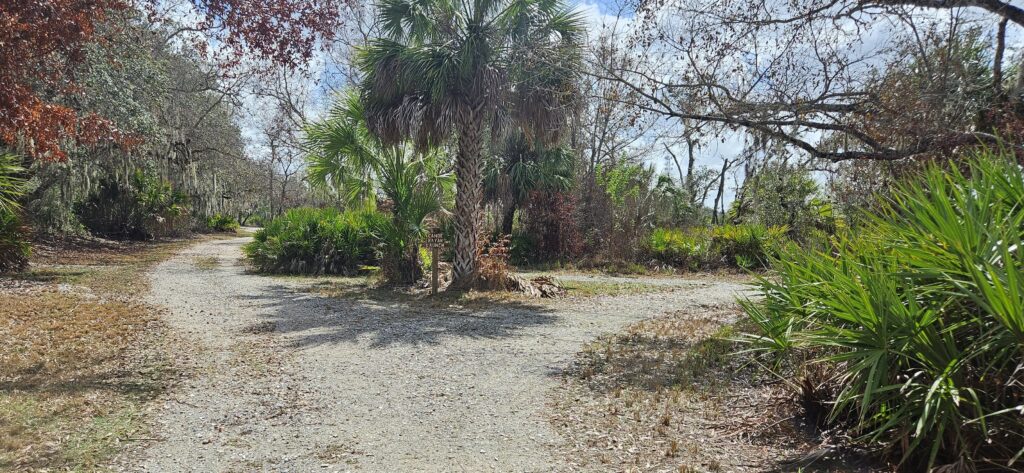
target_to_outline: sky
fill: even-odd
[[[296,84],[304,84],[308,98],[302,106],[307,117],[314,119],[324,113],[329,104],[327,79],[336,68],[326,53],[320,52],[308,64],[306,77],[296,74],[290,79]],[[272,101],[247,92],[242,99],[243,108],[238,119],[245,139],[250,143],[247,150],[251,156],[257,157],[267,154],[261,139],[261,128],[271,116]],[[620,29],[628,28],[633,19],[632,14],[628,9],[620,8],[618,0],[584,0],[572,4],[587,20],[592,37],[605,26],[616,25]],[[698,165],[720,168],[723,159],[732,159],[743,153],[745,136],[742,132],[727,131],[708,139],[696,152]],[[1008,57],[1018,57],[1024,44],[1024,33],[1021,28],[1012,28],[1008,41],[1010,48]],[[198,18],[190,2],[182,2],[175,8],[173,16],[186,23],[194,21]],[[877,30],[872,34],[867,35],[864,41],[855,42],[859,47],[872,48],[889,39],[881,32]],[[663,170],[666,168],[668,154],[662,151],[654,153],[649,163]],[[731,201],[734,197],[738,176],[727,179],[726,202]],[[670,129],[680,126],[669,120],[664,120],[659,124]],[[687,153],[684,147],[677,146],[673,152],[684,157]],[[669,0],[684,2],[701,0]]]
[[[731,131],[727,130],[706,140],[696,153],[698,164],[720,169],[723,159],[734,159],[744,152],[746,135],[741,131]],[[592,32],[614,25],[619,29],[628,29],[633,19],[632,11],[619,7],[619,0],[584,0],[576,4],[576,8],[586,16]],[[883,21],[872,26],[868,31],[846,24],[848,46],[854,54],[861,54],[880,50],[888,46],[892,38],[891,28],[898,28],[904,32],[905,25],[894,25]],[[1011,64],[1024,54],[1024,28],[1011,26],[1007,31],[1007,48],[1005,64]],[[941,22],[948,21],[951,10],[927,9],[912,9],[911,15]],[[742,171],[736,168],[727,180],[726,205],[734,199],[737,186],[742,182]],[[995,25],[994,17],[977,9],[969,10],[963,16],[970,18],[972,14],[981,19],[986,27]],[[654,156],[651,163],[664,171],[668,161],[664,157]],[[666,0],[670,2],[695,2],[699,5],[706,6],[721,0]],[[676,154],[682,156],[686,155],[685,144],[674,148]],[[815,133],[808,133],[804,138],[813,143],[818,139]],[[826,175],[819,172],[816,177],[820,184],[824,184]],[[862,66],[866,68],[882,64],[866,62]],[[780,5],[785,5],[788,0],[777,0]],[[663,125],[671,127],[673,123],[666,121]],[[675,169],[667,169],[671,174],[675,174]]]
[[[630,9],[621,7],[621,3],[615,0],[578,1],[574,7],[588,20],[588,28],[592,35],[606,28],[628,29],[635,15]],[[706,166],[717,169],[721,168],[724,159],[733,159],[743,153],[745,134],[738,132],[724,132],[707,140],[695,152],[697,166]],[[670,168],[668,153],[657,148],[648,163],[663,172],[669,172],[674,177],[677,173],[674,168]],[[736,183],[731,176],[727,181],[724,197],[726,206],[734,200],[736,191]],[[672,147],[676,156],[687,156],[685,145],[681,144]],[[662,120],[659,127],[675,128],[679,126],[674,120]]]

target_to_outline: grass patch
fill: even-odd
[[[176,253],[195,242],[195,240],[176,240],[144,243],[97,240],[70,239],[66,240],[50,240],[37,245],[31,267],[24,272],[12,275],[11,278],[44,283],[69,284],[83,287],[98,295],[109,297],[144,293],[149,290],[148,279],[144,275],[152,266],[169,258]]]
[[[581,280],[558,280],[556,277],[556,282],[566,290],[568,295],[582,297],[607,296],[615,296],[640,294],[669,291],[677,288],[669,285],[660,285],[635,282],[579,281]]]
[[[211,271],[216,269],[220,266],[220,262],[218,258],[210,256],[211,257],[198,257],[194,258],[193,263],[195,267],[201,270],[207,271]]]
[[[410,302],[418,300],[428,301],[438,304],[483,304],[489,302],[514,301],[535,299],[524,294],[510,291],[443,291],[435,296],[429,296],[429,289],[423,288],[395,287],[384,285],[376,274],[365,276],[332,276],[311,278],[307,276],[273,276],[288,281],[314,281],[307,291],[328,297],[379,301]],[[555,281],[565,289],[568,296],[580,297],[617,296],[662,292],[676,290],[678,286],[633,282],[562,280],[555,277]]]
[[[549,262],[535,262],[516,264],[516,268],[522,271],[531,272],[571,272],[583,274],[601,274],[614,276],[625,275],[671,275],[675,272],[665,268],[646,266],[635,262],[617,261],[597,261],[593,260],[569,261],[556,260]]]
[[[124,443],[139,434],[142,405],[163,390],[172,371],[165,351],[159,348],[164,333],[153,309],[134,298],[148,289],[144,271],[186,245],[187,241],[124,246],[121,253],[116,242],[107,247],[60,248],[42,257],[42,263],[6,283],[0,279],[0,293],[4,302],[0,307],[0,471],[88,471],[102,468]]]
[[[397,287],[384,284],[377,274],[366,276],[355,276],[351,277],[337,276],[319,277],[313,278],[301,276],[273,276],[289,281],[312,282],[303,290],[326,297],[343,299],[369,301],[380,303],[396,303],[413,304],[417,306],[444,309],[488,309],[500,304],[542,304],[543,300],[520,292],[477,290],[443,290],[435,295],[430,295],[429,288],[423,287]]]

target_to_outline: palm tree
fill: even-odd
[[[383,0],[380,6],[380,26],[385,36],[372,41],[360,52],[359,65],[365,76],[361,85],[367,120],[372,131],[389,143],[412,139],[420,146],[442,143],[453,137],[457,142],[454,269],[454,284],[464,286],[472,283],[475,274],[482,194],[482,157],[488,136],[494,137],[514,128],[523,130],[530,141],[537,144],[558,142],[570,111],[577,102],[577,78],[580,67],[579,50],[584,34],[582,19],[558,0]]]
[[[435,150],[418,150],[406,143],[389,145],[382,142],[367,129],[358,94],[348,93],[334,106],[325,119],[306,128],[307,178],[312,186],[339,197],[350,206],[375,206],[378,198],[383,198],[392,215],[391,220],[377,223],[371,231],[381,243],[381,259],[385,279],[395,283],[411,283],[419,278],[418,244],[425,232],[425,220],[431,215],[440,211],[451,194],[452,176],[447,171],[449,165],[443,154]]]
[[[574,155],[566,147],[556,147],[548,149],[539,149],[535,146],[530,145],[522,134],[513,134],[506,142],[496,156],[485,164],[483,184],[484,197],[487,201],[501,205],[502,218],[499,231],[506,236],[512,232],[515,212],[527,202],[531,193],[535,191],[550,192],[563,192],[571,187],[575,161]]]

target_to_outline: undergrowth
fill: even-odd
[[[371,210],[341,212],[335,209],[298,208],[290,210],[282,216],[275,219],[254,234],[254,240],[244,247],[243,251],[257,271],[268,273],[299,274],[334,274],[351,275],[356,274],[361,266],[377,264],[378,260],[373,229],[382,226],[387,217],[382,213]]]
[[[982,467],[1021,471],[1019,459],[1024,452],[1024,383],[1022,377],[1024,350],[1024,176],[1013,157],[986,152],[960,167],[932,165],[922,177],[899,186],[882,202],[880,214],[865,215],[861,227],[839,239],[830,251],[785,250],[772,266],[777,276],[759,281],[763,300],[745,302],[746,311],[760,329],[748,339],[776,369],[792,366],[784,372],[809,404],[828,406],[828,421],[866,446],[883,449],[893,464],[906,471],[925,471],[936,467],[946,471],[972,471]]]

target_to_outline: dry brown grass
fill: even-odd
[[[139,436],[141,406],[168,383],[169,364],[160,345],[164,328],[158,323],[155,310],[135,299],[148,288],[143,271],[174,253],[188,242],[124,245],[92,241],[87,244],[44,247],[32,269],[12,279],[0,280],[0,413],[0,471],[93,470],[108,462],[121,446]]]
[[[199,269],[206,271],[211,271],[216,269],[220,266],[220,262],[218,258],[214,257],[198,257],[193,260],[194,265]]]
[[[565,289],[567,297],[576,297],[618,296],[662,292],[668,292],[679,288],[667,285],[646,284],[639,282],[617,282],[595,281],[561,280],[555,278],[556,282]]]
[[[544,304],[549,302],[519,291],[487,290],[443,290],[436,295],[431,296],[427,287],[391,287],[383,285],[372,276],[319,276],[308,289],[309,292],[332,298],[412,303],[422,306],[443,308],[454,305],[466,308],[485,308],[492,305],[509,303],[528,304]],[[564,288],[566,298],[583,298],[603,296],[619,296],[674,291],[679,288],[671,285],[646,284],[641,282],[621,282],[562,280],[554,279],[555,283]],[[282,279],[308,281],[310,276],[274,276]]]
[[[114,297],[143,294],[148,290],[148,278],[144,277],[144,272],[194,242],[194,240],[177,240],[145,243],[139,242],[117,242],[93,239],[70,239],[42,243],[34,246],[30,269],[13,277],[19,279],[43,283],[68,284],[83,287],[102,296]]]
[[[579,354],[552,403],[554,426],[569,440],[564,456],[576,469],[614,471],[791,471],[787,463],[820,447],[812,431],[803,424],[800,413],[787,390],[749,365],[749,357],[734,354],[741,349],[731,338],[740,311],[735,307],[711,307],[670,314],[635,324],[622,333],[598,339]],[[802,471],[832,471],[834,465],[821,462]]]

